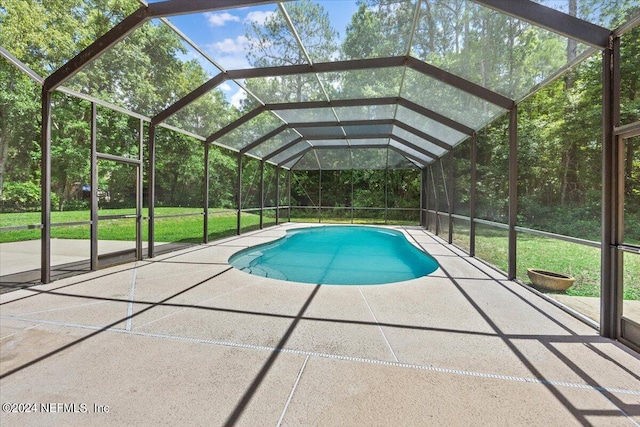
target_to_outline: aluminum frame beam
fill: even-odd
[[[147,7],[142,6],[135,11],[95,41],[69,61],[64,64],[53,73],[45,79],[43,86],[44,90],[49,91],[55,90],[59,86],[78,72],[89,63],[97,58],[107,50],[123,39],[150,18]]]
[[[162,111],[152,118],[152,123],[157,124],[161,123],[168,118],[181,110],[202,96],[203,96],[227,80],[227,79],[224,73],[220,73],[215,76],[177,101],[173,104]]]
[[[603,48],[607,47],[611,31],[608,29],[540,4],[526,0],[512,1],[514,0],[473,0],[474,2],[488,7],[519,19],[526,21],[535,25],[570,38],[596,47]]]
[[[163,2],[149,3],[149,16],[153,18],[205,12],[217,10],[230,9],[266,4],[274,4],[277,2],[273,0],[192,0],[186,1],[182,0],[168,0]],[[277,0],[280,1],[289,1],[287,0]]]
[[[263,160],[267,161],[279,154],[294,146],[298,143],[302,141],[306,141],[304,138],[300,137],[282,146],[276,150],[269,154],[264,157]]]
[[[406,65],[413,70],[436,79],[448,85],[456,88],[476,97],[505,109],[509,110],[514,107],[515,101],[505,96],[451,73],[432,65],[409,56]]]
[[[207,138],[207,142],[210,143],[230,132],[266,110],[314,108],[349,106],[388,105],[396,103],[397,98],[380,98],[373,99],[373,103],[361,104],[362,100],[346,100],[343,102],[328,102],[324,101],[316,102],[309,102],[286,104],[266,104],[253,110],[249,113],[250,117],[243,116]],[[475,131],[471,128],[447,118],[402,98],[398,98],[402,101],[398,105],[402,105],[418,113],[433,119],[462,133],[472,135]],[[447,150],[451,148],[451,146],[419,130],[417,135]],[[320,126],[324,123],[301,122],[301,123],[290,124],[290,128],[299,127],[307,127]],[[329,125],[335,126],[348,125],[346,121],[344,122],[325,122]],[[396,122],[406,126],[405,130],[414,133],[411,129],[418,130],[396,119]],[[363,121],[350,121],[357,125],[355,122],[363,123]],[[372,124],[370,120],[365,124]],[[288,108],[281,108],[284,106]]]
[[[449,151],[454,147],[440,140],[405,123],[396,119],[393,124],[398,127],[419,137],[445,150]]]
[[[311,144],[311,148],[317,149],[321,149],[328,146],[313,146],[312,142],[315,140],[354,140],[378,138],[386,138],[391,139],[428,157],[435,160],[439,157],[437,155],[402,138],[392,134],[373,134],[369,135],[356,135],[347,137],[343,136],[339,137],[325,137],[319,136],[311,138],[305,138],[303,139]],[[364,145],[337,145],[331,145],[332,148],[349,149],[365,148]],[[381,145],[371,144],[372,147],[381,148],[389,146],[388,144]]]
[[[295,130],[299,128],[318,127],[364,126],[371,125],[390,125],[397,126],[406,131],[447,151],[451,150],[453,146],[450,145],[417,129],[410,126],[403,122],[396,119],[381,119],[379,120],[360,120],[337,122],[305,122],[284,124],[239,150],[240,154],[245,154],[288,128]],[[301,137],[302,140],[314,141],[312,140],[331,139],[342,140],[372,138],[387,138],[395,136],[391,134],[372,133],[372,134],[349,135],[345,136],[317,135]],[[234,122],[218,132],[221,136],[235,129]],[[279,149],[261,158],[268,161]],[[301,140],[297,139],[287,144],[286,148]],[[241,119],[243,124],[250,119],[245,115]],[[436,154],[429,152],[429,156],[433,158],[438,158]],[[259,112],[250,117],[254,118]],[[250,114],[255,112],[257,110],[253,110]]]
[[[326,101],[316,101],[289,103],[269,103],[265,104],[265,108],[270,111],[285,110],[311,109],[320,108],[361,107],[384,105],[400,105],[406,108],[466,135],[472,135],[475,131],[474,129],[454,120],[402,97],[386,97],[382,98],[364,98]]]
[[[292,156],[291,156],[277,164],[277,167],[282,167],[291,161],[297,158],[301,158],[308,152],[315,148],[311,146],[310,146]]]
[[[383,97],[379,98],[368,98],[346,99],[337,99],[329,101],[310,101],[294,102],[272,103],[266,103],[265,107],[270,110],[288,110],[307,109],[322,108],[363,106],[376,105],[390,105],[395,104],[402,98],[396,97]]]
[[[415,165],[416,162],[423,166],[422,168],[416,165],[416,167],[422,169],[427,167],[429,163],[425,163],[424,160],[403,151],[399,148],[394,146],[387,145],[385,146],[374,146],[370,148],[385,148],[389,150],[396,152],[408,160]],[[297,158],[298,158],[298,162],[305,154],[314,149],[336,148],[338,147],[324,147],[318,148],[310,147],[295,155],[294,155],[280,163],[282,165],[287,163]],[[356,149],[353,147],[349,147],[345,146],[339,148],[350,149]],[[319,164],[319,171],[324,170]],[[293,170],[294,164],[290,170]]]
[[[218,74],[170,106],[156,115],[153,119],[158,124],[215,88],[227,80],[239,80],[253,78],[275,77],[292,75],[355,70],[370,69],[389,67],[397,67],[405,65],[406,57],[389,57],[387,58],[378,58],[327,62],[312,64],[305,64],[282,66],[277,66],[258,68],[231,70]]]
[[[205,143],[211,143],[252,119],[260,114],[266,110],[263,105],[252,110],[235,121],[227,125],[221,129],[211,135],[205,139]]]
[[[439,157],[433,153],[408,141],[407,141],[402,138],[395,135],[390,135],[389,138],[401,144],[430,158],[434,161]],[[410,154],[409,152],[405,154]],[[422,159],[421,162],[422,164]]]
[[[434,66],[409,56],[397,56],[380,58],[348,60],[307,64],[231,70],[218,74],[154,117],[155,122],[159,123],[227,80],[237,80],[253,78],[276,77],[292,75],[347,71],[405,66],[486,101],[496,105],[506,110],[510,110],[515,105],[515,101],[498,93]],[[326,107],[336,106],[335,101],[327,101]],[[468,127],[463,133],[470,134]],[[206,139],[210,142],[212,135]],[[324,105],[319,103],[315,105]]]
[[[394,125],[394,119],[380,119],[378,120],[352,120],[346,121],[308,122],[292,122],[287,125],[287,127],[295,129],[296,128],[331,127],[354,126],[381,125]]]
[[[378,149],[383,148],[395,148],[400,150],[405,155],[411,155],[411,153],[407,153],[403,151],[398,147],[392,146],[388,144],[374,144],[348,145],[340,144],[332,145],[312,146],[311,148],[316,150],[331,149],[352,149],[354,150],[370,148],[374,148]],[[391,139],[400,144],[420,153],[433,160],[437,159],[436,155],[423,148],[409,142],[401,138],[394,135],[388,134],[383,137],[386,138]],[[370,139],[368,135],[363,137],[337,138],[331,138],[336,140],[347,139]],[[420,164],[424,164],[424,159],[419,159]],[[414,158],[418,159],[415,155]]]
[[[357,150],[361,148],[391,149],[411,161],[416,162],[426,167],[430,163],[414,155],[403,150],[399,147],[394,146],[388,145],[373,145],[351,146],[342,145],[314,147],[310,146],[291,156],[279,163],[278,168],[297,158],[301,158],[311,150],[342,149]],[[436,159],[432,154],[428,154],[421,149],[408,142],[396,137],[391,136],[389,137],[399,143],[415,150],[436,161]],[[319,170],[323,169],[319,164]]]
[[[413,160],[413,162],[417,162],[423,166],[423,168],[427,166],[428,164],[429,163],[424,163],[424,160],[420,159],[417,157],[411,154],[405,152],[394,146],[389,146],[388,149],[390,149],[396,152],[409,160]],[[387,168],[388,170],[388,165]]]
[[[400,97],[397,104],[407,108],[419,114],[442,124],[459,132],[470,136],[476,131],[472,128],[454,120],[404,98]]]
[[[243,148],[239,150],[240,154],[244,154],[255,148],[264,142],[276,136],[288,128],[288,127],[285,123],[277,128],[266,134]],[[260,160],[264,161],[264,158]]]

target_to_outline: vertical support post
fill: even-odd
[[[95,271],[98,267],[98,183],[97,150],[97,111],[95,102],[91,102],[91,149],[90,181],[91,197],[91,209],[90,214],[91,218],[90,239],[90,270]]]
[[[431,210],[433,202],[432,194],[433,188],[433,178],[431,176],[431,171],[432,167],[430,164],[427,168],[427,184],[426,182],[427,190],[427,230],[431,229],[435,230],[435,225],[431,225]],[[430,186],[428,181],[431,181],[432,183]]]
[[[275,217],[276,225],[279,225],[280,219],[280,184],[281,172],[281,168],[280,166],[276,166],[276,210]]]
[[[155,141],[156,127],[152,122],[149,126],[149,160],[148,183],[148,210],[149,214],[148,233],[148,256],[152,259],[155,255],[155,206],[155,168],[156,146]]]
[[[241,234],[241,218],[242,196],[242,154],[238,153],[237,162],[237,190],[236,194],[237,202],[237,219],[236,234],[239,235]]]
[[[433,171],[433,167],[430,167],[430,171],[433,189],[434,190],[435,214],[435,234],[438,235],[440,230],[439,229],[439,223],[440,225],[439,216],[439,202],[438,187],[436,186],[434,173]],[[440,161],[440,159],[437,160]]]
[[[260,182],[259,199],[260,197],[259,204],[260,211],[259,222],[259,229],[263,229],[264,223],[264,162],[262,159],[260,162]]]
[[[322,211],[322,169],[320,169],[319,172],[319,186],[318,190],[319,194],[318,207],[318,222],[321,223]]]
[[[424,191],[424,169],[420,169],[420,200],[419,205],[420,209],[419,214],[420,221],[419,219],[420,226],[424,227],[425,222],[424,219],[424,206],[425,202]]]
[[[476,216],[477,196],[477,136],[474,131],[471,141],[471,152],[470,154],[471,158],[470,195],[470,247],[469,252],[470,256],[475,256],[476,240],[476,224],[475,220]]]
[[[41,112],[42,118],[41,141],[41,219],[42,226],[41,233],[41,282],[45,284],[51,282],[51,243],[50,239],[51,235],[51,93],[43,88],[41,96]]]
[[[288,183],[288,210],[288,222],[291,222],[292,205],[291,200],[291,179],[292,171],[290,168],[288,171],[288,179],[287,177]]]
[[[508,279],[513,281],[516,277],[517,254],[516,250],[517,236],[515,228],[517,220],[517,204],[518,200],[517,183],[518,174],[517,163],[518,150],[517,129],[518,120],[517,111],[517,106],[514,106],[509,115],[509,180],[508,227]]]
[[[144,182],[143,165],[144,129],[144,122],[141,118],[139,121],[138,134],[138,160],[141,162],[137,165],[136,202],[136,260],[143,260],[142,240],[143,214],[143,188]],[[97,189],[97,180],[96,182],[96,191]]]
[[[453,149],[449,153],[449,158],[448,181],[448,190],[449,212],[448,219],[449,223],[448,228],[448,243],[451,244],[453,243],[453,210],[454,188],[453,182],[454,178],[454,172],[453,170],[454,166],[454,162]]]
[[[516,222],[518,214],[518,106],[514,106],[509,113],[509,245],[508,260],[509,266],[507,274],[507,279],[512,280],[516,278],[516,264],[517,260],[516,245],[517,241],[516,226]]]
[[[208,243],[209,241],[208,225],[209,217],[209,191],[210,185],[209,180],[210,176],[209,161],[209,156],[210,144],[206,142],[204,144],[204,160],[203,193],[203,207],[204,211],[203,222],[203,243]]]
[[[622,258],[617,248],[621,241],[623,232],[620,228],[623,211],[623,199],[619,193],[620,181],[624,179],[621,167],[621,141],[617,141],[614,135],[614,127],[620,124],[620,76],[619,55],[620,39],[612,37],[609,42],[609,46],[603,52],[603,68],[602,73],[603,85],[603,135],[602,158],[602,216],[601,259],[601,287],[600,334],[606,338],[617,339],[620,335],[620,319],[622,312]]]

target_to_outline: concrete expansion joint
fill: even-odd
[[[295,392],[299,382],[302,376],[303,372],[310,357],[311,356],[307,355],[304,360],[302,365],[288,398],[281,415],[278,421],[277,426],[278,427],[282,424],[282,420],[283,421],[290,403]]]
[[[517,382],[594,391],[601,393],[615,393],[636,396],[640,396],[640,390],[632,390],[621,388],[598,386],[580,383],[542,379],[531,377],[524,377],[481,372],[427,365],[422,365],[334,354],[315,352],[296,349],[281,348],[211,339],[196,338],[174,335],[138,331],[134,330],[130,331],[120,328],[107,328],[63,322],[27,318],[15,316],[0,315],[0,319],[44,324],[90,330],[124,334],[152,338],[215,345],[234,348],[273,352],[328,359],[387,366],[398,368],[418,370],[439,373],[482,378],[505,381]]]
[[[127,331],[131,331],[132,322],[133,308],[135,291],[135,287],[137,275],[138,262],[137,261],[134,263],[134,267],[132,271],[132,278],[131,285],[130,289],[129,302],[127,306],[126,323],[125,328]]]

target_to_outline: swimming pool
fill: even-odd
[[[229,263],[238,269],[248,273],[264,277],[305,283],[347,285],[383,284],[408,280],[428,275],[437,269],[438,265],[434,258],[412,245],[401,232],[379,227],[351,226],[319,226],[321,227],[301,228],[287,231],[286,236],[273,242],[248,248],[235,254],[229,259]]]

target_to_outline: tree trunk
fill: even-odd
[[[579,198],[577,190],[579,186],[577,173],[578,163],[578,142],[572,138],[566,142],[566,150],[563,156],[564,160],[563,168],[564,166],[563,176],[561,198],[561,206],[571,202],[577,202]],[[567,44],[567,63],[573,61],[576,57],[577,44],[575,40],[568,39]],[[572,73],[567,73],[565,79],[565,91],[570,91],[573,87],[574,83]],[[577,16],[577,0],[569,0],[569,14],[573,16]]]
[[[11,132],[9,126],[5,126],[0,132],[0,199],[2,199],[4,178],[9,151],[9,142],[11,138]]]

